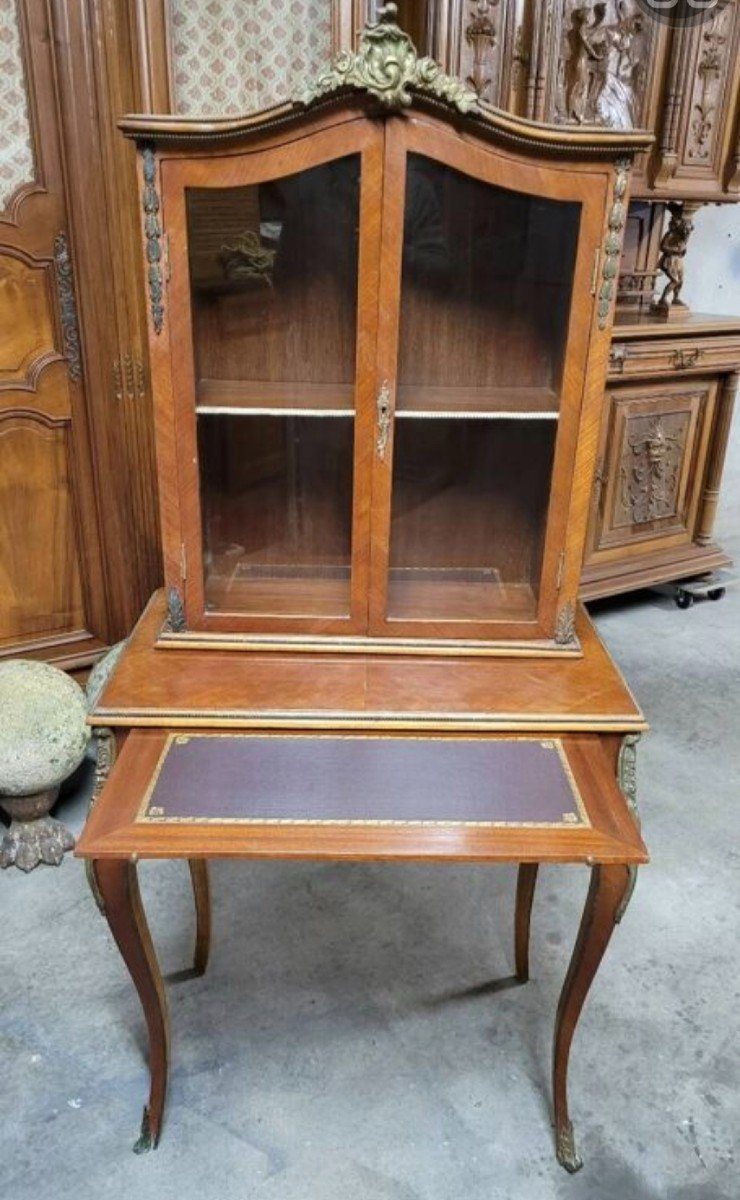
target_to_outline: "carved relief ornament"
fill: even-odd
[[[477,104],[477,94],[460,80],[445,73],[432,58],[419,56],[410,38],[394,21],[398,9],[394,3],[388,3],[378,11],[378,20],[367,25],[361,34],[357,52],[345,50],[336,57],[330,67],[321,72],[299,102],[308,105],[323,96],[345,88],[368,92],[390,111],[411,104],[411,89],[429,95],[449,104],[465,114]]]
[[[62,232],[56,236],[54,243],[54,253],[61,328],[64,354],[67,361],[70,378],[74,381],[79,381],[81,374],[81,356],[78,321],[71,260],[66,235]]]
[[[618,274],[623,232],[627,213],[626,195],[628,186],[631,161],[626,158],[621,158],[615,163],[616,173],[611,207],[608,219],[608,229],[604,248],[601,281],[598,297],[598,317],[600,330],[606,329],[614,291],[614,283]]]
[[[470,19],[465,29],[465,37],[473,52],[473,64],[467,81],[480,98],[490,86],[491,78],[488,72],[487,58],[496,45],[497,31],[492,14],[500,0],[474,0]]]
[[[670,216],[669,225],[660,242],[660,256],[657,269],[667,276],[667,282],[660,296],[653,305],[653,310],[667,314],[673,304],[680,304],[680,296],[684,280],[684,261],[687,251],[689,239],[694,228],[693,217],[701,205],[697,203],[683,202],[673,202],[668,205]]]
[[[697,67],[697,79],[693,101],[692,117],[687,152],[689,159],[708,160],[711,153],[715,121],[728,55],[727,50],[729,21],[732,15],[731,5],[715,10],[702,34],[702,50]]]
[[[160,203],[156,185],[156,156],[151,147],[144,147],[142,154],[144,186],[143,194],[144,228],[146,244],[147,278],[149,292],[152,323],[155,333],[159,334],[162,330],[164,317],[162,255],[162,232],[160,218]]]
[[[557,645],[569,645],[576,642],[575,617],[575,605],[571,602],[567,602],[559,611],[557,616],[554,640]]]
[[[105,727],[98,727],[95,731],[97,741],[96,750],[96,760],[93,791],[88,810],[89,817],[106,784],[116,757],[116,744],[115,735],[112,729]],[[100,913],[105,916],[105,906],[96,877],[92,860],[85,859],[85,872],[88,884]]]
[[[641,737],[640,733],[625,735],[620,746],[617,765],[617,779],[630,811],[639,829],[640,821],[637,799],[637,775],[636,771],[637,747]],[[631,900],[637,880],[638,867],[629,865],[629,880],[627,888],[615,916],[615,922],[620,923]]]
[[[169,631],[173,633],[182,632],[186,629],[186,621],[182,597],[178,589],[174,587],[169,587],[167,593],[167,624]]]
[[[593,123],[616,129],[631,129],[636,123],[636,115],[645,86],[646,32],[643,15],[630,0],[614,0],[614,2],[576,3],[571,6],[565,20],[557,106],[560,119],[578,124]]]
[[[677,501],[686,427],[686,413],[636,419],[637,432],[628,438],[620,467],[621,494],[620,503],[624,513],[632,525],[649,523],[675,514]]]

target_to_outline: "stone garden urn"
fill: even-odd
[[[62,823],[48,815],[58,796],[59,786],[82,762],[90,736],[90,730],[86,723],[87,707],[84,692],[74,680],[58,668],[46,663],[27,660],[11,660],[0,664],[0,806],[11,820],[0,843],[0,867],[16,866],[27,873],[41,862],[58,866],[66,851],[74,847],[74,839]]]

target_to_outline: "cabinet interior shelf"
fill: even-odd
[[[196,412],[200,415],[254,415],[344,417],[354,414],[354,385],[344,383],[297,383],[262,381],[203,379],[199,382]],[[436,419],[558,419],[558,394],[550,387],[445,387],[414,384],[400,386],[397,390],[395,415],[399,418]]]

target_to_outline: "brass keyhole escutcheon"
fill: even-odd
[[[391,390],[387,380],[382,384],[377,397],[377,420],[376,451],[380,460],[384,461],[390,431],[391,417]]]

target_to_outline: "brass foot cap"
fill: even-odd
[[[151,1126],[149,1108],[145,1107],[143,1113],[140,1135],[133,1147],[133,1152],[138,1155],[146,1153],[152,1150],[156,1149],[160,1135],[153,1133]]]
[[[569,1173],[574,1174],[582,1168],[583,1162],[576,1150],[572,1123],[568,1122],[557,1134],[556,1145],[556,1154],[558,1161]]]

